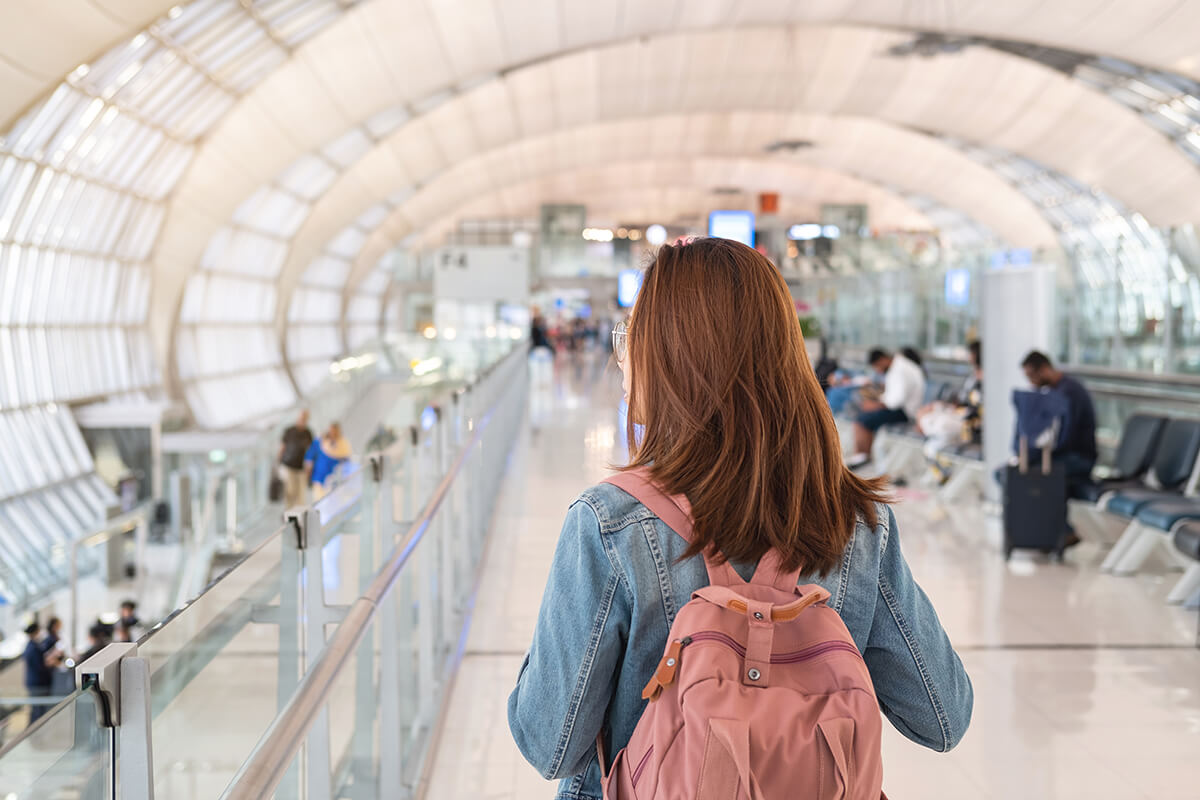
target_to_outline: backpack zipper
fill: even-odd
[[[643,772],[647,766],[654,751],[654,746],[651,745],[635,769],[631,777],[631,784],[635,789],[639,782]]]
[[[791,664],[807,661],[828,653],[838,651],[844,651],[861,657],[860,651],[850,642],[830,641],[809,647],[799,651],[771,655],[770,664]],[[702,631],[693,634],[683,640],[682,644],[690,644],[695,642],[708,641],[720,643],[730,648],[742,658],[746,656],[746,648],[739,643],[736,639],[724,633],[716,631]]]

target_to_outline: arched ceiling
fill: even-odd
[[[604,3],[551,0],[439,0],[435,2],[372,0],[366,6],[393,5],[396,17],[408,19],[413,32],[430,40],[460,28],[467,34],[448,38],[442,53],[465,78],[492,54],[505,55],[509,63],[601,42],[684,29],[784,23],[842,23],[989,36],[1115,56],[1200,78],[1200,45],[1190,33],[1200,28],[1200,4],[1177,0],[1019,0],[1001,4],[986,0],[923,0],[901,3],[890,0],[693,0],[672,3],[638,0]],[[180,4],[179,0],[8,0],[4,25],[0,27],[0,125],[5,126],[79,64],[88,62]],[[349,16],[354,0],[327,0],[311,3],[312,13]],[[234,0],[203,0],[213,6],[231,4]]]
[[[155,307],[166,315],[158,325],[170,325],[171,301],[214,229],[225,222],[240,200],[298,156],[329,141],[329,137],[409,98],[404,114],[417,116],[399,129],[412,149],[395,154],[407,172],[420,173],[449,166],[490,143],[535,135],[559,125],[674,111],[799,108],[815,112],[868,115],[1007,148],[1105,189],[1158,224],[1200,216],[1200,175],[1171,143],[1118,103],[1038,63],[992,50],[973,49],[947,59],[894,59],[885,51],[910,39],[902,34],[859,28],[744,29],[718,32],[698,31],[580,51],[491,77],[472,88],[452,91],[437,80],[455,80],[444,55],[402,46],[415,21],[392,19],[396,4],[365,5],[296,52],[296,57],[252,92],[206,142],[176,195],[159,247]],[[400,39],[383,54],[369,44],[389,28]],[[379,74],[398,76],[395,83],[377,80]],[[394,61],[400,57],[416,60],[406,67]],[[326,86],[340,87],[335,98]]]
[[[931,164],[978,145],[1092,188],[1159,226],[1200,217],[1200,181],[1188,118],[1171,109],[1198,94],[1189,83],[1167,101],[1120,98],[1137,63],[1200,78],[1200,48],[1194,38],[1200,3],[1177,0],[1022,0],[1002,5],[977,0],[689,0],[597,4],[565,0],[192,0],[179,6],[157,0],[12,0],[0,30],[0,119],[12,123],[39,97],[48,98],[0,139],[0,177],[18,177],[7,210],[0,185],[0,230],[21,211],[23,231],[13,243],[66,248],[94,218],[75,216],[71,228],[39,228],[33,215],[67,217],[82,191],[91,207],[115,209],[116,252],[137,272],[152,252],[150,324],[159,361],[164,363],[184,284],[217,234],[299,157],[337,147],[337,186],[291,205],[289,229],[272,235],[288,253],[288,277],[347,224],[382,218],[357,259],[357,276],[404,230],[448,223],[482,188],[500,198],[514,186],[534,188],[595,165],[547,153],[552,169],[517,157],[514,168],[487,160],[494,153],[565,132],[669,117],[779,115],[819,119],[867,119],[925,138]],[[900,181],[862,165],[905,158],[893,137],[828,144],[844,161],[819,162],[803,150],[796,156],[900,190],[995,202],[995,217],[1028,236],[1045,236],[1045,221],[1018,223],[1047,211],[1045,201],[1029,202],[1020,183],[992,193],[968,171],[942,169],[936,193],[919,174]],[[1114,85],[1100,86],[1057,62],[1085,61],[1089,52],[1132,60]],[[746,129],[729,128],[724,137],[744,146],[712,149],[710,155],[746,158],[769,143]],[[631,158],[630,144],[619,140],[591,147],[592,157]],[[389,148],[392,171],[368,175],[358,168],[375,160]],[[361,128],[372,131],[362,143],[343,136]],[[386,196],[378,187],[385,174],[396,179]],[[985,160],[972,172],[1003,171]],[[1060,49],[1041,54],[1021,43]],[[480,180],[466,199],[462,186]]]
[[[909,192],[927,194],[941,204],[960,209],[1014,245],[1046,248],[1055,245],[1055,234],[1033,206],[998,175],[930,137],[872,119],[755,112],[726,112],[660,116],[578,127],[519,141],[458,162],[454,167],[417,180],[420,188],[383,221],[361,250],[349,284],[363,276],[394,243],[448,217],[455,217],[485,187],[494,191],[560,172],[624,161],[696,159],[721,156],[757,159],[766,169],[756,176],[768,189],[773,178],[780,187],[792,185],[788,171],[798,166],[825,167]],[[382,188],[403,185],[403,166],[392,159],[395,149],[384,146],[346,175],[345,186],[334,185],[316,207],[300,231],[280,281],[282,294],[322,245],[335,234],[346,213],[355,214],[379,199],[357,179],[369,176]],[[791,155],[771,157],[763,151],[766,144],[783,139],[803,139],[814,144]],[[586,203],[592,188],[580,183],[575,196]],[[710,186],[698,170],[691,177],[701,186]],[[349,194],[357,204],[338,210]],[[653,186],[653,169],[640,185]],[[563,200],[564,194],[546,196],[547,200]],[[671,181],[678,183],[682,179],[677,171]]]

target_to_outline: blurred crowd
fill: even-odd
[[[27,640],[22,656],[25,689],[31,698],[59,698],[71,694],[75,688],[74,668],[91,658],[113,642],[134,642],[141,636],[142,630],[135,600],[126,600],[121,604],[119,617],[114,622],[107,622],[98,616],[89,627],[86,646],[72,651],[70,644],[63,636],[63,621],[53,616],[44,626],[35,617],[24,630]],[[41,718],[52,706],[50,702],[30,704],[30,724]]]

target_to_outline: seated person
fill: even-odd
[[[1079,490],[1090,481],[1090,475],[1097,459],[1095,410],[1090,394],[1081,382],[1054,367],[1050,359],[1040,351],[1031,351],[1021,363],[1028,381],[1035,387],[1061,393],[1066,400],[1067,410],[1059,445],[1052,452],[1053,462],[1062,464],[1066,474],[1068,496],[1079,497]],[[1068,525],[1067,548],[1078,544],[1080,539],[1072,527]],[[997,475],[1003,479],[1003,470],[998,470]]]
[[[884,388],[882,396],[878,399],[863,398],[861,405],[863,412],[854,425],[855,452],[846,462],[851,468],[863,466],[870,461],[873,443],[877,431],[885,425],[903,423],[915,420],[924,400],[925,386],[925,376],[920,366],[902,353],[891,354],[881,349],[873,349],[869,355],[869,363],[874,370],[884,373]]]
[[[1080,381],[1055,368],[1049,358],[1041,352],[1033,351],[1021,363],[1027,378],[1035,387],[1062,393],[1066,397],[1068,409],[1061,445],[1053,452],[1054,461],[1064,463],[1067,474],[1069,488],[1073,489],[1087,482],[1097,459],[1096,430],[1096,417],[1093,402],[1089,392]]]
[[[982,410],[982,384],[981,343],[973,340],[968,346],[968,359],[972,369],[958,393],[948,402],[934,402],[920,409],[917,416],[917,426],[921,433],[926,436],[925,454],[932,459],[941,451],[965,444],[978,444],[981,440]]]
[[[859,397],[865,389],[868,394],[875,388],[874,377],[862,375],[853,375],[839,369],[829,377],[829,386],[825,391],[826,398],[834,414],[853,413],[858,409]]]

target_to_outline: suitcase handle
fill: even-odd
[[[1019,452],[1018,457],[1020,474],[1024,475],[1028,473],[1029,461],[1029,446],[1027,436],[1022,435],[1019,439]],[[1052,471],[1052,455],[1050,447],[1041,447],[1042,475],[1050,475]]]

